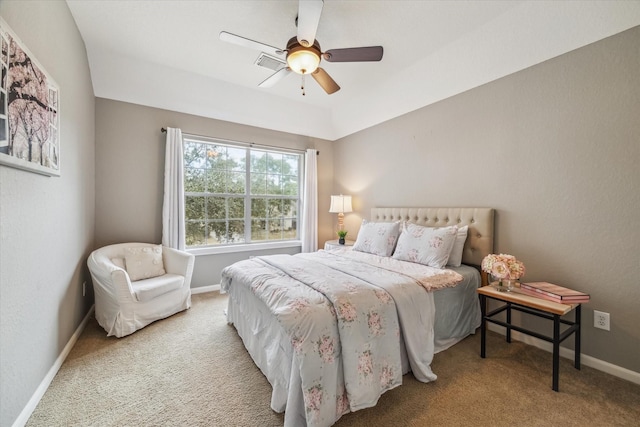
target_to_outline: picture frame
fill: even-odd
[[[0,166],[7,166],[48,176],[60,176],[60,91],[59,86],[4,20],[0,16]]]

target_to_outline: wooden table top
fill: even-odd
[[[477,292],[492,298],[500,300],[519,304],[528,307],[537,309],[554,314],[563,315],[569,312],[580,304],[563,304],[524,294],[519,292],[517,288],[510,292],[499,291],[495,288],[491,286],[485,286],[477,289]]]

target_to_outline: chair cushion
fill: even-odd
[[[181,288],[184,283],[184,276],[173,274],[166,274],[158,277],[131,282],[132,286],[137,298],[141,302],[148,301],[163,294]]]

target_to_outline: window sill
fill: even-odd
[[[207,255],[231,253],[246,252],[295,247],[301,247],[301,240],[293,240],[291,241],[272,242],[264,243],[241,244],[211,247],[199,247],[185,250],[195,256]]]

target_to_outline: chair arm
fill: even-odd
[[[163,249],[163,261],[166,273],[168,273],[181,275],[185,277],[185,286],[189,288],[192,277],[195,259],[194,255],[187,252],[178,250],[164,246]]]
[[[91,254],[87,262],[90,271],[97,285],[100,286],[107,292],[120,302],[126,302],[137,301],[130,279],[126,271],[116,265],[107,257],[96,252]]]

